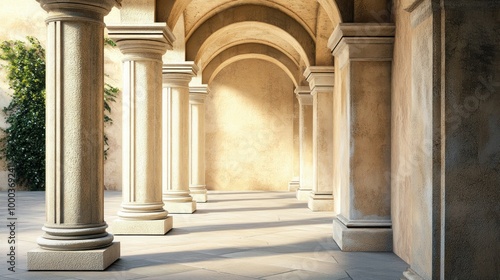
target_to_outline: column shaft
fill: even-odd
[[[334,31],[329,43],[335,57],[335,73],[337,77],[334,98],[334,125],[335,129],[334,146],[335,161],[334,166],[335,193],[339,196],[338,216],[334,221],[334,239],[342,250],[351,251],[388,251],[392,249],[392,236],[390,206],[390,182],[385,175],[390,173],[391,151],[390,147],[391,127],[391,85],[390,81],[394,26],[390,24],[341,24]]]
[[[48,35],[46,57],[46,197],[46,222],[43,228],[45,232],[37,241],[40,248],[28,252],[28,270],[103,270],[119,257],[119,243],[112,243],[114,237],[106,232],[107,225],[104,220],[103,133],[103,92],[104,86],[103,47],[104,25],[103,18],[117,2],[103,1],[97,5],[94,1],[75,1],[71,4],[40,0],[40,4],[48,12],[47,25]],[[79,258],[89,259],[84,263],[80,262]]]
[[[294,96],[293,109],[293,176],[292,180],[288,184],[288,191],[297,191],[300,186],[300,148],[299,131],[300,127],[299,120],[300,116],[299,111],[299,105],[298,101]]]
[[[333,99],[334,71],[333,67],[319,66],[310,66],[304,74],[309,82],[311,89],[311,95],[313,95],[313,186],[311,194],[308,201],[308,207],[314,211],[333,211],[333,151]]]
[[[163,199],[165,203],[165,208],[172,213],[193,213],[196,209],[196,203],[189,194],[189,90],[189,83],[193,76],[196,76],[197,70],[197,66],[191,62],[175,64],[166,64],[163,68],[163,93],[165,99],[163,103],[165,110],[163,117],[164,123],[164,137],[163,144],[166,149],[164,153],[164,158],[165,166],[163,170],[164,175],[163,188]]]
[[[189,102],[190,107],[189,111],[190,129],[189,139],[190,147],[189,156],[190,154],[189,182],[190,194],[196,202],[207,202],[207,191],[205,181],[205,98],[209,91],[207,86],[202,86],[198,87],[190,87],[190,98]]]
[[[126,25],[122,26],[109,26],[109,36],[116,41],[121,51],[125,55],[123,65],[124,76],[123,103],[123,185],[122,189],[123,197],[122,208],[118,213],[119,218],[113,222],[113,233],[118,234],[164,234],[172,228],[172,219],[163,208],[161,184],[162,180],[162,172],[161,144],[162,130],[161,120],[162,112],[162,85],[161,80],[162,56],[171,44],[172,36],[165,24],[151,24],[139,26]]]
[[[298,200],[307,201],[312,190],[313,174],[312,165],[313,167],[313,144],[312,139],[313,131],[312,127],[313,123],[313,114],[312,97],[310,94],[310,89],[307,87],[300,87],[296,89],[296,95],[299,102],[299,127],[300,159],[300,185],[296,195]]]

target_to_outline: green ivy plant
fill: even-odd
[[[109,114],[111,114],[111,108],[110,103],[116,101],[116,98],[119,92],[119,88],[111,86],[110,84],[106,83],[104,89],[104,112],[105,110],[104,119],[104,125],[110,125],[114,122],[113,121]],[[104,158],[107,159],[109,148],[110,150],[109,140],[108,136],[104,132]]]
[[[0,59],[6,62],[3,66],[6,71],[10,87],[13,91],[12,99],[9,105],[3,109],[8,127],[3,131],[4,135],[0,140],[0,159],[6,159],[9,166],[14,168],[16,175],[16,184],[25,186],[30,190],[45,190],[45,51],[38,40],[33,37],[27,37],[27,42],[18,40],[12,41],[5,41],[0,44]],[[105,124],[112,124],[110,102],[114,102],[120,89],[106,84],[104,90],[104,106],[105,114],[104,118]],[[109,148],[108,137],[104,134],[105,149],[104,153],[106,159]]]

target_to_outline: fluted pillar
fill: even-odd
[[[336,209],[337,215],[333,223],[333,237],[341,249],[347,251],[392,251],[391,206],[391,183],[385,176],[391,172],[391,72],[395,29],[393,24],[380,24],[340,24],[334,31],[328,43],[335,57],[335,68],[336,82],[334,98],[334,125],[335,129],[334,146],[335,159],[334,168],[334,182],[336,195],[340,196]]]
[[[313,175],[312,165],[313,166],[312,142],[313,128],[312,130],[313,120],[312,122],[313,116],[312,96],[309,87],[301,87],[296,88],[295,93],[299,103],[299,130],[300,176],[300,186],[296,193],[297,200],[308,201],[312,189]]]
[[[205,99],[209,92],[209,89],[207,85],[201,85],[203,86],[190,87],[189,104],[189,116],[190,126],[189,141],[190,145],[189,154],[189,184],[190,194],[195,202],[207,202],[207,192],[205,180]]]
[[[193,77],[197,75],[198,67],[192,62],[163,65],[163,94],[164,98],[163,105],[164,110],[163,119],[163,145],[164,149],[163,156],[164,163],[163,174],[163,199],[165,203],[165,208],[172,213],[193,213],[196,209],[196,203],[190,195],[189,182],[189,83]]]
[[[310,66],[305,70],[304,75],[309,83],[313,100],[313,185],[311,194],[308,200],[308,207],[313,211],[333,211],[333,140],[333,99],[334,77],[334,68],[327,66]]]
[[[161,155],[162,147],[162,119],[162,56],[171,45],[174,37],[164,22],[141,25],[120,25],[108,27],[110,39],[114,39],[124,56],[123,63],[124,84],[123,93],[123,182],[122,191],[123,195],[122,208],[118,213],[118,217],[113,224],[113,234],[124,234],[163,235],[172,228],[172,219],[163,208],[161,182],[162,184],[162,159]]]
[[[46,75],[46,221],[43,227],[44,233],[37,241],[40,248],[28,252],[27,259],[28,270],[103,270],[120,257],[120,243],[113,243],[113,235],[106,232],[107,225],[104,219],[103,150],[103,118],[104,60],[103,51],[104,25],[103,18],[119,1],[72,1],[40,0],[41,7],[48,12],[47,22]]]

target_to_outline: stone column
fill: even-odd
[[[190,87],[189,104],[189,115],[190,125],[189,142],[190,146],[189,153],[189,166],[189,184],[190,194],[195,202],[207,202],[207,191],[205,181],[205,99],[209,92],[209,89],[207,85],[201,85],[203,86]]]
[[[292,180],[288,184],[288,190],[292,192],[296,192],[300,186],[300,151],[299,128],[299,107],[298,100],[294,97],[293,108],[293,176]]]
[[[334,186],[336,199],[339,203],[338,214],[334,220],[333,237],[343,251],[392,251],[392,237],[390,205],[391,186],[385,175],[391,172],[391,66],[395,26],[391,24],[340,24],[334,31],[329,41],[329,45],[335,57],[335,65],[334,122]]]
[[[333,168],[333,116],[332,112],[333,108],[334,72],[334,68],[327,66],[310,66],[305,70],[304,75],[309,83],[311,90],[311,94],[313,97],[313,186],[311,194],[308,200],[308,207],[313,211],[333,211],[333,180],[332,176]]]
[[[172,219],[163,208],[161,182],[162,184],[162,144],[161,140],[162,134],[162,83],[161,79],[162,63],[162,56],[171,45],[174,38],[165,23],[151,23],[153,24],[108,26],[109,35],[117,44],[124,55],[123,66],[124,80],[123,97],[123,184],[122,189],[123,197],[122,208],[118,213],[118,219],[113,222],[113,234],[148,234],[163,235],[172,228]]]
[[[163,170],[163,199],[167,210],[172,213],[193,213],[196,209],[196,203],[190,195],[189,182],[189,83],[193,77],[197,75],[198,67],[192,62],[163,65],[163,93],[164,97],[163,106],[164,110],[163,119],[163,147],[165,148],[163,154],[164,165]]]
[[[312,101],[313,97],[311,96],[309,87],[299,87],[294,91],[299,102],[299,131],[300,153],[300,185],[296,195],[297,199],[303,201],[308,201],[312,188],[313,173],[312,168],[313,163],[312,144],[312,137],[313,131],[312,127],[313,111]]]
[[[54,0],[39,0],[41,5],[48,13],[47,21],[46,80],[46,221],[43,227],[44,233],[37,241],[39,248],[29,251],[27,255],[27,270],[103,270],[120,257],[120,243],[113,243],[113,235],[106,232],[107,225],[104,219],[103,150],[103,137],[104,41],[104,26],[103,17],[120,1],[80,1],[62,2]]]

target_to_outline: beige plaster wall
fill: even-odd
[[[407,54],[411,53],[411,30],[409,20],[410,14],[403,10],[404,6],[403,0],[396,0],[394,3],[394,11],[395,23],[397,27],[395,37],[392,79],[392,119],[402,121],[393,121],[392,126],[392,147],[391,169],[394,174],[401,174],[402,164],[409,149],[407,145],[409,134],[403,139],[400,134],[404,131],[408,124],[408,117],[404,116],[404,112],[408,110],[407,98],[411,91],[411,56]],[[406,205],[403,201],[411,202],[409,191],[409,187],[405,188],[402,180],[395,180],[392,182],[391,195],[391,207],[392,211],[394,252],[407,262],[410,262],[410,244],[409,246],[411,231],[408,219],[411,213],[411,208]]]
[[[206,183],[208,189],[227,190],[287,190],[287,184],[293,176],[293,111],[294,87],[292,82],[285,72],[270,62],[255,59],[251,60],[247,59],[230,64],[218,74],[210,85],[211,92],[206,101]]]
[[[493,279],[499,276],[498,255],[499,248],[498,235],[500,208],[499,173],[500,145],[500,99],[498,94],[500,57],[498,45],[499,33],[492,27],[498,25],[500,4],[485,0],[471,1],[444,1],[445,11],[440,12],[441,5],[431,9],[431,0],[426,0],[410,13],[403,10],[405,1],[395,1],[395,19],[397,24],[393,78],[392,185],[392,210],[395,252],[411,265],[411,269],[427,280],[439,278],[440,274],[446,279]],[[434,47],[441,46],[441,53]]]
[[[33,0],[2,0],[0,4],[0,42],[7,40],[25,40],[26,36],[33,36],[39,39],[42,45],[45,46],[46,38],[46,27],[45,22],[46,12],[40,7],[39,3]],[[121,97],[119,96],[116,103],[112,104],[112,112],[111,116],[115,123],[105,129],[109,138],[109,142],[112,148],[110,149],[108,159],[105,163],[105,186],[109,189],[121,189]],[[117,48],[107,47],[105,49],[105,81],[118,88],[122,88],[121,56],[120,52]],[[11,89],[9,89],[6,73],[0,67],[0,110],[8,105],[11,99]],[[4,161],[0,161],[0,191],[7,189],[7,178],[8,172]],[[115,23],[120,21],[120,14],[118,9],[113,8],[112,12],[104,18],[106,23]],[[4,112],[0,112],[0,128],[6,128]]]
[[[432,237],[432,170],[433,166],[432,159],[432,93],[433,77],[432,14],[430,10],[430,1],[427,1],[411,13],[402,9],[408,8],[406,1],[394,1],[394,15],[397,27],[396,32],[394,51],[392,86],[392,171],[390,175],[392,186],[392,214],[394,238],[394,252],[411,265],[412,269],[426,279],[432,279],[432,252],[433,248]]]

